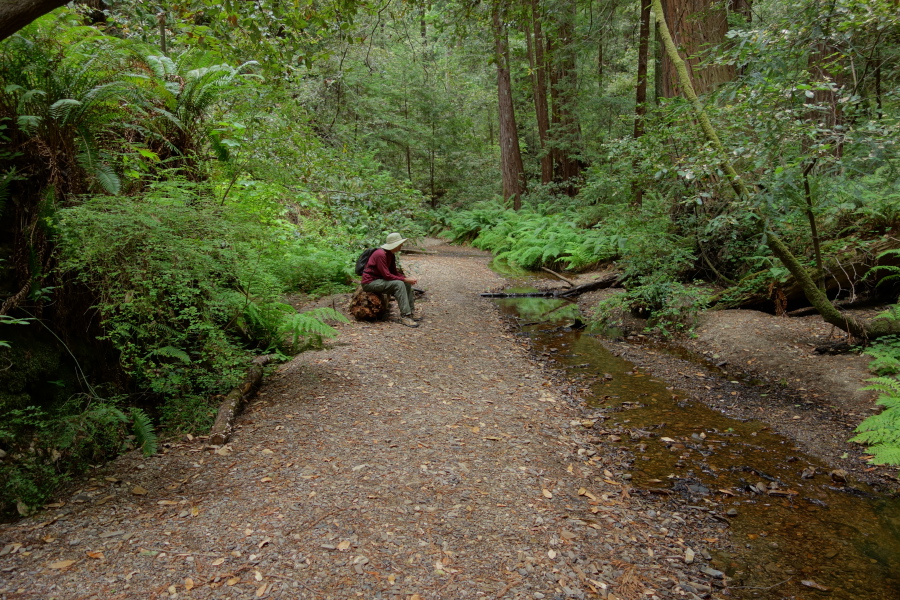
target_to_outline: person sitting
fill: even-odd
[[[408,277],[401,271],[397,269],[395,254],[401,251],[403,243],[407,240],[398,233],[392,233],[387,236],[386,243],[372,252],[364,269],[361,282],[364,291],[379,293],[390,293],[396,298],[400,312],[400,323],[409,327],[418,327],[417,321],[421,318],[415,311],[415,300],[412,286],[417,283],[417,279]]]

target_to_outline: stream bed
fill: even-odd
[[[571,326],[582,318],[575,303],[551,298],[512,298],[495,300],[505,315],[518,323],[521,335],[529,336],[533,349],[575,377],[589,408],[602,417],[594,428],[628,432],[614,437],[634,455],[631,484],[636,488],[659,490],[662,496],[677,494],[730,522],[732,552],[713,552],[708,566],[724,572],[728,578],[727,594],[735,598],[893,600],[900,598],[900,499],[880,495],[865,485],[851,480],[801,450],[793,440],[772,432],[764,422],[733,419],[699,402],[687,401],[687,394],[646,373],[608,350],[597,337]],[[722,402],[740,402],[737,393]],[[508,292],[525,292],[531,289],[516,288]]]

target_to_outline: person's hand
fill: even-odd
[[[418,280],[415,278],[405,278],[404,281],[409,284],[411,285],[415,285],[416,284]]]

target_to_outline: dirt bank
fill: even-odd
[[[870,358],[854,352],[833,355],[817,352],[817,348],[845,341],[847,335],[827,324],[818,315],[796,318],[782,317],[751,310],[709,311],[700,317],[691,334],[661,343],[639,334],[646,322],[626,316],[624,324],[630,335],[624,340],[604,342],[615,352],[690,393],[691,397],[734,417],[764,421],[776,431],[796,440],[803,449],[832,466],[850,471],[856,479],[882,488],[897,489],[896,469],[869,466],[864,446],[848,442],[861,420],[878,410],[875,392],[861,390],[873,375],[867,368]],[[593,314],[597,303],[616,291],[604,290],[579,297],[579,306],[584,314]],[[870,318],[878,310],[868,310],[858,315]]]

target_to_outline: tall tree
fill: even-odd
[[[508,32],[504,20],[506,7],[502,5],[502,0],[495,0],[492,9],[492,21],[495,46],[495,57],[497,73],[499,128],[499,138],[501,153],[502,191],[504,200],[513,197],[513,208],[518,211],[521,207],[521,196],[525,189],[524,169],[519,144],[512,94],[509,60]]]
[[[728,29],[727,10],[725,4],[720,0],[665,0],[662,5],[666,21],[676,46],[680,48],[685,57],[695,91],[700,95],[712,91],[722,84],[733,79],[735,75],[735,67],[728,65],[709,65],[699,68],[700,55],[708,46],[723,43]],[[661,88],[663,97],[673,97],[679,94],[679,81],[674,63],[667,57],[663,60],[662,69]],[[746,0],[738,0],[743,8],[747,4]]]
[[[575,29],[576,7],[574,0],[562,0],[562,4],[552,37],[548,34],[548,51],[550,55],[551,73],[550,77],[552,106],[551,115],[556,179],[567,184],[566,189],[567,193],[574,196],[577,191],[574,181],[580,174],[580,165],[575,156],[579,153],[580,139],[580,130],[575,111],[578,87],[575,40]]]
[[[526,40],[532,41],[531,33],[533,32],[533,43],[529,44],[532,49],[528,54],[532,59],[533,89],[537,126],[542,153],[541,158],[541,177],[542,183],[547,184],[553,180],[553,157],[550,150],[549,137],[550,122],[547,95],[547,77],[546,60],[544,48],[545,42],[541,22],[538,0],[531,0],[531,32],[526,31]]]
[[[638,53],[638,60],[635,116],[633,134],[634,139],[640,138],[644,132],[644,118],[646,114],[647,88],[651,7],[650,0],[641,0],[640,23]],[[643,189],[636,181],[633,188],[633,199],[635,205],[642,204]]]

